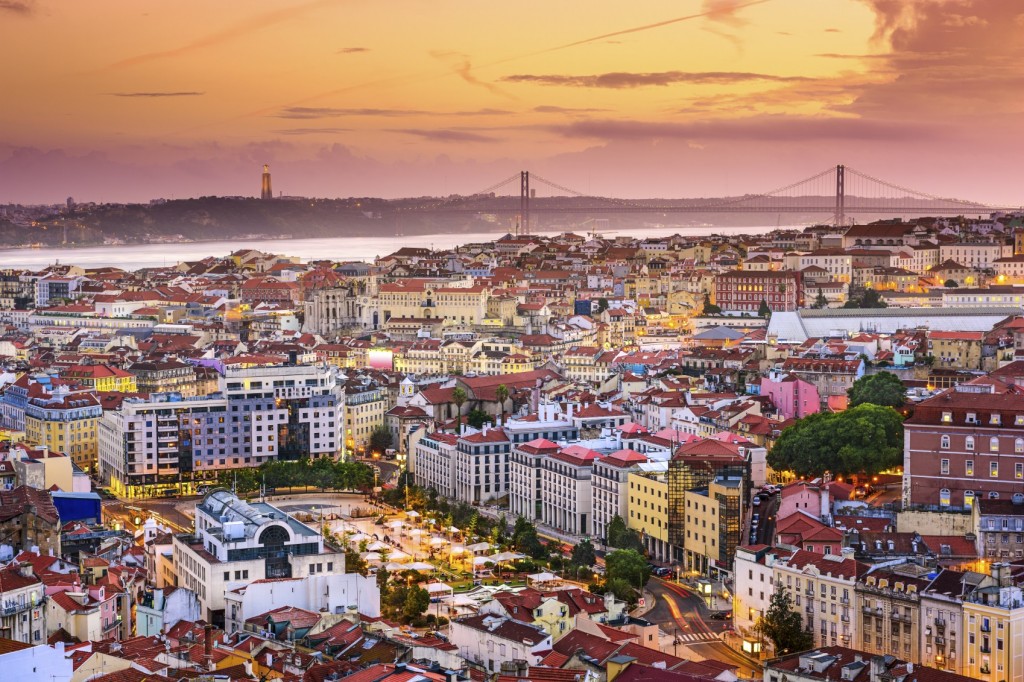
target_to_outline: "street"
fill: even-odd
[[[645,589],[654,596],[655,606],[642,618],[659,625],[666,634],[678,638],[680,644],[688,647],[700,656],[718,660],[739,666],[739,677],[761,677],[762,671],[760,663],[731,648],[722,641],[721,636],[731,625],[731,621],[704,620],[708,610],[702,598],[681,585],[653,577]],[[674,656],[677,650],[671,650]]]

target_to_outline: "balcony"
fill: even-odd
[[[980,626],[980,631],[984,633],[990,633],[991,629],[990,624],[987,624],[983,622]]]
[[[935,641],[936,645],[941,645],[939,646],[945,645],[946,642],[944,637],[940,636],[936,636]]]
[[[813,605],[809,603],[805,605],[805,612],[809,614],[813,613]]]
[[[899,621],[903,620],[903,616],[899,613],[895,611],[893,611],[890,615],[891,620],[895,622],[899,622]]]
[[[843,622],[846,623],[850,622],[850,619],[848,615],[841,615],[840,619],[842,623]]]
[[[870,615],[873,614],[874,609],[870,606],[865,604],[862,608],[864,614]]]
[[[849,605],[849,598],[847,597],[841,597],[839,601],[840,601],[840,604],[845,605]]]
[[[814,592],[813,588],[807,588],[805,591],[805,595],[809,597],[814,597]]]

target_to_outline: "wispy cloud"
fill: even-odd
[[[341,127],[302,127],[298,128],[278,129],[272,132],[283,135],[294,136],[316,135],[325,134],[336,134],[349,132],[353,129]]]
[[[497,138],[476,133],[461,130],[443,129],[395,129],[390,132],[393,132],[416,136],[428,140],[446,142],[461,142],[484,143],[498,142]]]
[[[894,123],[837,117],[753,116],[748,118],[729,120],[710,120],[680,123],[655,121],[613,120],[590,120],[543,126],[545,130],[576,138],[590,138],[608,140],[635,140],[669,138],[688,140],[771,140],[776,141],[843,140],[886,140],[928,139],[936,134],[933,128],[912,123]]]
[[[378,108],[343,108],[321,107],[287,107],[277,114],[277,118],[296,119],[310,119],[335,118],[349,116],[392,117],[411,115],[420,115],[429,113],[421,110],[388,109]]]
[[[364,53],[370,51],[370,48],[364,47],[344,47],[336,50],[336,54],[351,54]]]
[[[471,85],[485,89],[492,94],[511,99],[516,98],[495,84],[479,79],[473,72],[472,62],[469,56],[459,52],[439,50],[431,51],[431,56],[449,65],[453,72],[465,82]]]
[[[201,49],[217,46],[293,19],[321,6],[336,4],[338,0],[314,0],[298,6],[282,8],[260,14],[173,48],[153,51],[133,56],[108,65],[105,69],[109,70],[135,66],[157,60],[180,56]],[[12,0],[0,0],[10,2]]]
[[[119,92],[107,93],[111,96],[125,98],[167,98],[186,97],[203,96],[206,92],[198,91],[137,91],[133,92]]]
[[[789,82],[805,81],[809,79],[801,76],[781,76],[769,74],[742,72],[692,72],[668,71],[664,72],[642,73],[616,72],[591,75],[569,75],[553,74],[547,75],[521,74],[506,76],[502,81],[522,83],[535,83],[540,85],[619,89],[652,86],[666,86],[676,84],[707,84],[712,85],[731,84],[754,81]]]
[[[442,111],[432,111],[412,109],[354,108],[313,107],[287,107],[279,112],[275,117],[290,119],[311,119],[334,118],[349,116],[384,117],[419,116],[455,116],[460,117],[499,116],[510,115],[517,112],[503,109],[489,108],[446,112]]]
[[[605,112],[609,109],[595,108],[572,108],[553,105],[541,105],[533,108],[533,112],[539,113],[579,114]]]
[[[0,0],[0,12],[2,12],[24,16],[28,16],[35,12],[35,8],[34,3],[24,0]]]

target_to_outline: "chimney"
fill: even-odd
[[[248,660],[243,660],[243,666],[245,673],[248,678],[253,678],[254,676],[253,670],[252,661]]]
[[[213,655],[212,651],[213,645],[213,626],[210,624],[206,624],[204,630],[204,659],[207,670],[211,671],[214,670],[213,663]]]
[[[913,674],[914,670],[914,665],[911,661],[906,664],[907,673],[909,674]]]
[[[271,668],[272,668],[274,660],[273,654],[269,652],[265,655],[266,667]]]
[[[872,656],[870,664],[870,682],[880,682],[886,674],[887,670],[884,656]]]

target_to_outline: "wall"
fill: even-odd
[[[905,511],[897,513],[896,531],[903,533],[917,532],[922,535],[962,536],[970,532],[974,532],[971,513],[913,511]]]

